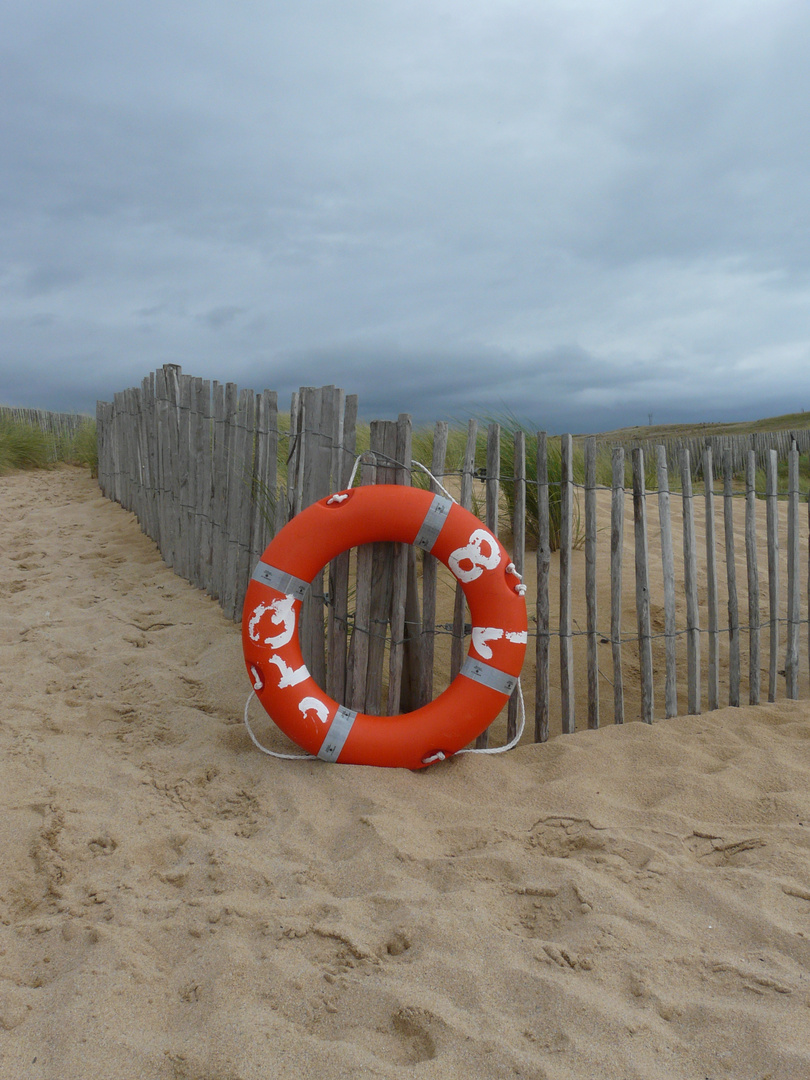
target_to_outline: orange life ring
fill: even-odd
[[[480,734],[494,719],[517,684],[527,646],[527,617],[523,591],[507,551],[476,517],[449,498],[410,486],[370,485],[345,491],[320,500],[294,517],[267,546],[247,590],[242,619],[243,648],[248,673],[259,700],[274,722],[299,746],[325,761],[419,769],[438,751],[450,757]],[[471,647],[463,667],[449,687],[432,702],[411,712],[385,717],[353,712],[328,696],[309,674],[302,656],[298,632],[298,614],[309,584],[320,570],[340,552],[375,540],[411,543],[439,558],[459,580],[468,602],[473,626]]]

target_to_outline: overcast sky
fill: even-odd
[[[297,386],[335,383],[358,395],[366,419],[410,411],[419,422],[509,410],[549,432],[605,430],[627,424],[761,417],[810,406],[810,4],[801,0],[171,0],[118,4],[103,0],[5,0],[0,13],[0,403],[87,412],[166,362],[180,363],[186,373],[279,391],[283,405]]]

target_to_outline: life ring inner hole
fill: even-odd
[[[332,695],[338,703],[370,715],[406,714],[435,699],[449,687],[455,675],[453,660],[454,650],[460,665],[469,651],[472,629],[469,606],[456,576],[439,560],[407,544],[380,541],[348,549],[321,572],[312,583],[312,595],[304,600],[300,626],[305,627],[314,616],[310,612],[323,596],[324,635],[328,641],[330,621],[345,626],[345,661],[341,650],[332,654],[333,662],[344,663],[344,675],[333,680],[328,673],[329,658],[327,654],[325,680],[317,679],[325,690],[344,687]],[[389,703],[392,646],[401,652],[402,673],[399,701]],[[391,615],[395,589],[405,606],[404,631],[394,637]],[[432,628],[424,624],[426,602],[435,605]],[[302,634],[302,653],[313,674],[319,669],[307,652]],[[403,559],[399,549],[413,551],[413,566],[409,569],[410,554]],[[418,618],[414,618],[413,587],[416,586]],[[366,667],[365,686],[359,671],[363,662]],[[402,570],[406,573],[404,591],[400,583]],[[385,589],[367,587],[385,581]],[[357,583],[367,579],[366,588]]]

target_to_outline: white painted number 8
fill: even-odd
[[[451,570],[459,580],[466,583],[476,580],[486,570],[495,569],[499,564],[501,557],[497,542],[489,532],[483,529],[478,529],[473,532],[467,545],[456,550],[449,556],[448,563]],[[469,569],[462,569],[461,563],[469,563]],[[481,549],[484,544],[487,549],[487,554]]]

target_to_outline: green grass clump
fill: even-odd
[[[806,500],[810,492],[810,456],[799,455],[799,464],[798,486],[800,498]],[[779,498],[787,498],[790,489],[789,480],[789,463],[785,461],[779,461],[777,467],[777,488],[776,493]],[[755,489],[759,498],[765,498],[767,490],[767,473],[762,467],[756,469],[755,480]]]
[[[47,467],[53,458],[52,443],[46,434],[37,426],[2,416],[0,420],[0,472],[6,472],[12,469],[31,469]]]
[[[527,546],[536,548],[539,542],[539,528],[537,466],[538,432],[509,412],[500,416],[484,418],[483,424],[496,423],[500,425],[500,469],[501,491],[505,504],[502,523],[504,532],[511,532],[515,508],[515,436],[520,430],[524,433],[526,460],[525,466],[526,484],[526,538]],[[557,551],[560,545],[562,460],[560,439],[548,438],[546,442],[547,458],[549,514],[549,538],[551,551]],[[576,485],[584,485],[584,452],[578,443],[574,441],[572,460],[573,480]],[[575,547],[581,546],[583,539],[577,490],[573,510],[573,543]],[[476,457],[476,467],[486,472],[486,432],[479,435]]]
[[[98,475],[97,422],[88,417],[70,434],[55,435],[46,431],[38,424],[16,418],[10,411],[0,413],[0,474],[16,469],[38,469],[47,468],[58,462],[62,462],[88,468],[94,477]]]
[[[87,418],[71,436],[63,438],[57,448],[56,456],[58,460],[75,465],[89,468],[92,477],[98,477],[98,456],[97,425],[95,420]]]
[[[612,488],[613,480],[612,447],[607,446],[598,447],[596,458],[596,484],[601,487]],[[657,454],[645,450],[643,459],[645,491],[654,492],[658,490]],[[626,450],[625,455],[623,484],[626,491],[633,492],[633,472],[632,451]],[[670,461],[668,471],[668,486],[670,491],[679,491],[681,487],[680,470]]]

